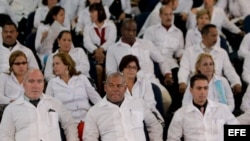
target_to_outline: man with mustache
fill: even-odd
[[[3,42],[0,46],[0,72],[8,72],[9,66],[9,57],[11,53],[17,50],[20,50],[24,52],[27,57],[29,66],[27,67],[32,68],[39,68],[38,64],[35,57],[33,53],[28,47],[24,46],[17,40],[18,34],[17,27],[14,22],[10,21],[8,21],[4,23],[2,30],[2,36]]]
[[[175,111],[177,109],[181,106],[181,101],[182,97],[183,96],[178,93],[178,85],[177,74],[179,66],[179,64],[178,63],[181,57],[184,50],[184,39],[182,31],[173,24],[174,15],[171,7],[166,5],[164,5],[160,8],[159,12],[159,16],[161,20],[162,21],[157,24],[153,25],[146,29],[145,33],[143,37],[145,39],[152,41],[152,42],[160,51],[163,56],[169,61],[173,77],[174,82],[173,85],[166,84],[167,86],[168,91],[169,91],[173,101],[171,110]]]

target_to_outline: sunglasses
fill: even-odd
[[[26,65],[28,63],[26,62],[17,62],[15,63],[12,64],[19,66],[20,65]]]

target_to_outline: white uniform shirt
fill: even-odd
[[[156,113],[159,118],[163,121],[164,121],[161,115],[157,109],[156,108],[156,103],[155,99],[154,94],[150,80],[141,77],[137,77],[136,81],[133,86],[132,91],[131,93],[127,88],[126,95],[129,96],[130,96],[137,99],[143,99],[144,101],[150,109],[152,111]]]
[[[245,58],[249,55],[247,54],[250,54],[250,33],[246,34],[241,42],[239,49],[237,52],[238,52],[238,55],[239,57],[244,59]]]
[[[42,21],[44,21],[50,9],[49,10],[48,6],[41,6],[37,8],[35,12],[34,20],[33,24],[34,22],[34,27],[37,28],[42,24]],[[63,25],[64,26],[68,28],[66,29],[70,29],[70,20],[67,14],[65,14],[65,19]],[[57,5],[59,5],[58,3]]]
[[[87,0],[66,0],[64,4],[62,5],[65,9],[66,13],[70,20],[71,21],[75,19],[73,18],[76,18],[80,11],[84,9],[86,6],[85,7],[86,1]]]
[[[22,18],[26,18],[26,20],[28,16],[31,12],[35,11],[38,6],[38,5],[40,1],[41,0],[12,0],[12,3],[11,1],[10,6],[15,15],[15,19],[17,19],[18,23]]]
[[[0,76],[0,104],[9,104],[11,100],[15,100],[22,96],[24,92],[23,85],[19,83],[14,74],[13,73],[9,74],[5,73],[1,73]]]
[[[168,134],[167,141],[175,141],[179,140],[183,136],[185,141],[223,141],[224,133],[224,124],[239,124],[239,122],[226,105],[216,102],[209,100],[208,101],[204,116],[201,112],[200,112],[198,108],[194,106],[192,102],[191,102],[187,105],[183,107],[182,107],[175,112],[168,129]]]
[[[85,141],[98,141],[99,135],[103,141],[146,141],[143,122],[144,121],[146,125],[147,129],[149,133],[150,141],[162,141],[162,134],[163,130],[160,124],[149,109],[144,103],[141,99],[135,99],[131,97],[125,97],[125,98],[120,107],[109,102],[105,96],[103,100],[98,103],[91,108],[87,114],[85,122],[84,132],[83,139]]]
[[[69,54],[75,62],[76,63],[76,67],[77,71],[81,71],[81,73],[88,77],[90,77],[89,73],[90,67],[90,66],[88,58],[83,49],[78,47],[76,48],[72,46],[69,52]],[[59,50],[56,51],[56,52],[48,56],[48,57],[45,68],[44,73],[46,81],[50,81],[49,80],[55,77],[55,75],[53,73],[53,56],[59,52]]]
[[[92,22],[90,16],[89,7],[86,7],[86,8],[80,11],[78,17],[78,19],[76,25],[75,31],[78,32],[83,31],[86,25],[90,25]],[[104,6],[105,13],[107,17],[108,20],[110,18],[110,14],[109,9],[107,6]]]
[[[240,123],[241,124],[245,125],[249,125],[250,123],[250,117],[249,119],[250,115],[250,111],[248,108],[248,110],[244,112],[244,113],[237,117],[237,118]]]
[[[237,33],[236,34],[240,32],[241,31],[234,23],[230,22],[228,18],[223,10],[223,9],[214,6],[213,11],[213,13],[211,15],[211,19],[210,23],[216,25],[216,26],[220,32],[222,31],[222,27],[226,28],[227,29],[233,33]],[[190,11],[187,19],[187,29],[194,29],[196,25],[197,20],[196,19],[196,15],[191,12]],[[197,9],[202,9],[202,7],[201,7]]]
[[[69,80],[67,84],[59,77],[54,78],[50,80],[47,86],[46,90],[46,94],[50,95],[61,101],[66,108],[71,112],[71,114],[75,120],[75,123],[79,123],[82,119],[83,122],[87,113],[91,106],[89,102],[89,100],[94,104],[95,104],[102,99],[101,98],[94,88],[90,83],[86,76],[82,75],[77,75],[79,76],[72,76]]]
[[[224,92],[226,99],[227,104],[229,109],[232,111],[234,110],[235,106],[234,98],[233,95],[232,90],[228,82],[224,77],[216,75],[215,74],[211,80],[210,79],[208,90],[208,98],[211,100],[218,102],[220,102],[219,93],[217,89],[216,88],[215,84],[218,80],[222,82],[222,88]],[[187,104],[191,102],[189,101],[192,101],[192,95],[190,91],[190,84],[189,84],[184,94],[182,102],[182,106]]]
[[[176,9],[175,8],[174,13],[188,13],[191,9],[193,4],[193,0],[178,0],[178,5]]]
[[[187,32],[185,39],[185,49],[189,47],[191,47],[197,44],[200,44],[202,40],[202,36],[200,31],[198,30],[197,26],[193,29],[189,29]],[[217,40],[217,41],[215,46],[220,47],[220,39],[219,34]]]
[[[230,14],[234,16],[234,18],[240,18],[244,19],[246,16],[250,14],[250,8],[249,10],[250,5],[248,0],[229,0],[229,10]]]
[[[100,28],[99,29],[95,23],[94,23],[90,25],[85,26],[84,33],[84,47],[89,51],[87,52],[93,53],[98,47],[96,46],[100,46],[105,50],[106,52],[108,48],[115,43],[117,35],[117,32],[115,24],[111,21],[109,20],[105,20],[103,26]],[[95,28],[98,28],[100,34],[103,28],[105,28],[105,39],[106,41],[101,45],[101,40],[100,38],[95,31],[94,27]]]
[[[240,109],[245,112],[248,111],[250,111],[250,85],[248,85],[247,89],[244,94],[242,98],[242,102],[240,106]]]
[[[242,77],[243,81],[247,83],[248,84],[250,84],[250,62],[249,58],[250,60],[250,55],[248,54],[244,60],[243,66]]]
[[[53,25],[48,25],[40,24],[37,30],[36,35],[35,42],[35,46],[37,53],[43,63],[43,57],[47,55],[50,55],[52,52],[53,45],[59,33],[63,30],[70,30],[66,27],[65,27],[56,21],[55,21],[51,24]],[[43,32],[44,32],[47,31],[48,33],[46,38],[41,42]]]
[[[226,77],[229,81],[232,87],[233,86],[236,84],[241,84],[241,82],[240,78],[236,72],[234,67],[233,67],[231,61],[230,63],[229,57],[226,51],[223,49],[219,47],[215,47],[215,45],[212,50],[211,50],[209,54],[212,56],[215,63],[215,73],[218,75],[225,75]],[[198,44],[192,47],[187,48],[184,52],[184,53],[180,62],[180,66],[178,74],[178,77],[179,83],[183,82],[187,84],[188,84],[188,81],[191,75],[193,75],[195,71],[195,64],[199,55],[202,53],[205,53],[201,46],[202,42],[201,44]]]
[[[23,51],[25,54],[27,58],[28,63],[28,67],[31,68],[35,68],[39,69],[39,67],[35,57],[33,53],[29,48],[22,45],[17,41],[17,43],[11,50],[5,47],[1,44],[0,47],[0,72],[9,72],[9,57],[11,53],[17,50]]]
[[[11,8],[10,9],[10,5],[4,0],[0,0],[0,13],[3,14],[8,14],[6,15],[10,16],[11,20],[17,25],[18,25],[17,22],[16,18],[15,20],[15,15]]]
[[[150,26],[145,32],[143,38],[151,41],[160,51],[165,58],[169,61],[170,65],[171,68],[175,68],[180,66],[177,64],[177,60],[174,58],[173,57],[179,58],[182,56],[184,49],[184,40],[182,31],[175,26],[176,25],[171,25],[171,26],[167,31],[165,27],[163,27],[161,23],[158,23],[158,24]]]
[[[120,40],[115,44],[109,47],[106,57],[106,72],[107,74],[111,74],[112,72],[116,72],[118,71],[118,67],[122,58],[127,55],[131,54],[137,56],[138,59],[141,67],[141,70],[138,72],[142,72],[146,75],[144,76],[151,79],[156,79],[155,75],[154,74],[154,66],[153,61],[158,62],[160,66],[161,70],[164,75],[169,72],[171,72],[168,63],[161,54],[160,52],[150,41],[143,39],[136,38],[136,40],[132,47],[130,45],[125,43]]]
[[[41,141],[39,140],[46,141],[61,141],[60,131],[58,122],[60,121],[65,134],[68,141],[78,141],[77,128],[72,117],[68,111],[64,107],[62,103],[54,98],[45,94],[43,94],[40,99],[40,101],[37,106],[37,108],[25,99],[24,96],[13,102],[8,106],[6,108],[4,112],[2,120],[0,126],[0,136],[1,140],[6,141]]]

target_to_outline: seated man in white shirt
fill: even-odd
[[[181,104],[182,94],[179,95],[178,90],[178,85],[177,74],[179,66],[179,60],[180,60],[184,50],[184,37],[182,31],[173,24],[173,17],[174,17],[172,8],[168,6],[163,5],[160,9],[160,12],[159,16],[161,20],[158,24],[153,25],[146,29],[145,33],[143,37],[145,39],[152,41],[152,42],[160,51],[163,56],[168,60],[170,64],[169,64],[171,69],[174,80],[173,86],[172,84],[171,87],[167,87],[171,95],[173,101],[171,107],[175,108],[174,109],[170,109],[174,111],[181,106]]]
[[[117,72],[118,71],[118,67],[122,58],[126,55],[131,54],[137,56],[138,59],[141,67],[141,70],[137,73],[139,78],[140,77],[145,77],[151,80],[151,82],[155,84],[160,88],[162,95],[163,102],[163,106],[165,113],[167,113],[170,105],[171,103],[171,98],[166,88],[161,84],[159,80],[156,76],[154,72],[154,62],[158,63],[160,67],[161,71],[165,84],[172,84],[173,82],[172,75],[168,61],[153,44],[152,42],[144,39],[136,38],[137,25],[133,19],[127,19],[122,23],[121,32],[122,36],[118,42],[108,48],[106,58],[106,73],[109,74],[113,72]]]
[[[61,141],[61,137],[59,125],[59,121],[64,131],[67,141],[78,141],[77,132],[77,128],[71,115],[66,109],[61,102],[50,96],[43,94],[44,84],[44,79],[43,75],[41,71],[37,69],[31,69],[25,74],[23,84],[25,92],[23,96],[18,99],[7,106],[4,112],[0,126],[0,136],[1,140],[6,141],[20,141],[24,140],[29,141]]]
[[[17,39],[18,34],[17,27],[14,22],[9,21],[7,22],[5,22],[2,29],[2,36],[3,42],[4,43],[0,44],[0,58],[1,56],[0,63],[0,72],[8,72],[9,68],[9,58],[10,54],[16,50],[20,50],[24,52],[27,57],[28,61],[29,68],[39,68],[38,64],[35,57],[33,53],[28,47],[21,45]]]
[[[207,77],[202,74],[198,74],[191,77],[190,84],[190,91],[192,95],[193,99],[189,104],[182,107],[176,111],[168,129],[168,134],[167,141],[175,141],[179,140],[183,137],[185,141],[200,141],[204,140],[217,141],[223,141],[224,134],[223,129],[225,124],[239,124],[239,122],[226,105],[221,103],[215,102],[207,98],[208,94],[208,81]]]
[[[156,118],[145,104],[142,99],[135,99],[131,97],[125,96],[127,85],[125,79],[123,75],[117,72],[116,72],[109,75],[106,80],[104,87],[106,94],[102,101],[93,106],[88,112],[86,117],[83,138],[84,141],[98,141],[99,137],[100,137],[102,141],[122,141],[126,140],[131,141],[146,141],[146,136],[144,130],[144,122],[148,133],[150,141],[163,141],[163,129],[161,125]]]
[[[187,48],[184,52],[184,53],[180,62],[180,66],[178,74],[179,88],[179,89],[183,94],[187,86],[187,83],[190,77],[194,74],[195,70],[195,63],[197,59],[198,56],[202,53],[207,53],[211,54],[214,60],[215,64],[215,73],[218,75],[225,75],[226,77],[229,81],[233,89],[233,93],[238,95],[241,91],[242,85],[240,78],[236,72],[229,59],[227,52],[223,49],[217,46],[216,45],[218,33],[216,26],[212,24],[208,24],[203,27],[201,32],[202,36],[202,40],[200,44],[194,45],[193,47]]]

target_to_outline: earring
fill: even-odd
[[[67,71],[66,69],[65,72],[68,76],[69,72],[68,69]]]

